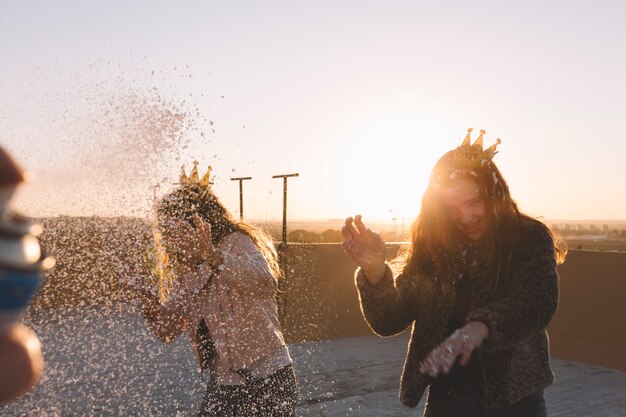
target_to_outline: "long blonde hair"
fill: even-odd
[[[215,194],[211,190],[201,186],[190,184],[185,184],[177,188],[162,198],[156,205],[156,215],[186,221],[193,227],[193,216],[197,215],[211,226],[211,238],[213,245],[218,245],[224,237],[235,232],[243,233],[250,237],[267,261],[275,281],[277,283],[281,273],[276,251],[270,237],[261,230],[250,224],[243,222],[237,222]],[[174,279],[171,256],[165,249],[161,241],[161,237],[157,228],[153,228],[154,232],[154,246],[152,255],[153,270],[158,279],[159,295],[162,301],[166,299]]]

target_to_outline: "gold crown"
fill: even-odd
[[[463,169],[472,169],[487,166],[491,161],[497,152],[496,148],[502,141],[498,138],[495,144],[484,150],[483,149],[483,135],[487,132],[484,130],[480,130],[480,134],[473,144],[471,144],[471,132],[474,130],[470,127],[467,131],[467,135],[460,146],[456,148],[453,159],[453,164],[457,167]]]
[[[207,171],[201,179],[199,178],[198,169],[198,161],[193,161],[193,168],[189,176],[186,175],[184,164],[181,169],[180,184],[185,185],[194,185],[210,189],[212,183],[210,181],[210,176],[212,168],[209,164]]]

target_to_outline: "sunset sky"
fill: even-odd
[[[234,214],[238,214],[238,187],[230,176],[253,176],[244,184],[246,217],[261,220],[281,219],[282,183],[271,175],[298,172],[300,176],[289,181],[289,216],[293,219],[330,219],[361,213],[368,219],[414,218],[431,169],[438,157],[459,144],[467,128],[486,129],[485,145],[503,139],[495,159],[523,211],[550,219],[626,219],[626,105],[625,2],[508,1],[448,2],[396,1],[360,1],[301,2],[127,1],[91,2],[67,1],[0,2],[0,141],[32,174],[32,180],[20,193],[18,205],[32,215],[145,215],[153,193],[164,193],[176,182],[181,163],[215,166],[215,189]]]

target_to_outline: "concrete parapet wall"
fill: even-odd
[[[559,267],[560,279],[560,297],[558,310],[548,329],[550,337],[552,354],[557,357],[605,366],[626,372],[626,253],[579,251],[571,251],[565,263]]]
[[[605,366],[626,372],[626,253],[570,251],[566,262],[559,267],[560,281],[560,300],[557,312],[549,327],[552,356]],[[291,245],[286,253],[288,286],[284,294],[286,302],[285,333],[289,340],[294,341],[344,337],[372,334],[361,315],[353,279],[355,264],[344,254],[340,244],[321,244],[317,245]],[[397,252],[397,245],[388,245],[389,254]]]
[[[45,221],[46,231],[42,240],[47,251],[57,258],[57,266],[49,272],[31,307],[36,310],[56,308],[128,303],[135,297],[119,283],[118,273],[120,264],[144,261],[146,245],[150,238],[149,227],[135,219],[122,219],[104,220],[95,218],[61,219]],[[559,267],[561,296],[558,311],[549,328],[552,354],[558,357],[596,364],[626,371],[626,253],[571,251],[565,264]],[[356,266],[344,253],[340,244],[290,244],[282,254],[282,261],[286,276],[279,297],[279,303],[284,332],[288,343],[364,335],[370,335],[371,331],[361,316],[353,276]],[[390,244],[388,250],[390,258],[396,253],[399,246]]]

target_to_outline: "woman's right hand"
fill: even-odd
[[[385,269],[385,244],[381,237],[376,233],[365,227],[361,219],[361,215],[357,215],[354,219],[351,217],[347,218],[342,229],[342,233],[344,237],[343,247],[345,252],[362,268],[366,278],[371,285],[375,285],[383,278]]]

